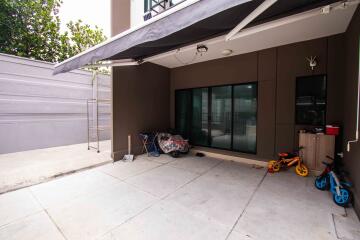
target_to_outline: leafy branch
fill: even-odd
[[[66,24],[68,30],[63,33],[60,32],[60,19],[58,15],[62,0],[0,0],[0,52],[29,58],[51,62],[59,62],[71,57],[89,48],[106,40],[103,30],[96,26],[92,29],[90,25],[84,23],[80,20],[75,22],[71,21]]]

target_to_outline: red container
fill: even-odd
[[[326,134],[329,135],[335,135],[335,136],[339,135],[339,130],[341,129],[337,126],[330,125],[326,125]]]

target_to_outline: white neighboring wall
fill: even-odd
[[[45,62],[32,60],[3,54],[0,54],[0,154],[21,151],[87,142],[87,131],[86,100],[94,97],[92,82],[92,73],[88,71],[78,70],[63,74],[52,76],[53,64]],[[99,98],[105,98],[109,99],[111,96],[111,85],[110,76],[104,75],[99,75],[100,90],[100,94]],[[100,107],[100,125],[110,125],[110,107],[108,104]],[[110,129],[101,134],[103,140],[110,139]]]

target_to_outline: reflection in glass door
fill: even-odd
[[[221,87],[212,87],[211,90],[211,146],[213,147],[227,149],[231,149],[232,115],[232,86],[223,86]]]
[[[200,88],[198,89],[193,89],[192,102],[192,113],[191,136],[191,140],[193,144],[203,146],[208,146],[208,126],[209,128],[208,121],[208,88]]]
[[[237,151],[243,152],[256,153],[256,133],[257,111],[257,84],[245,84],[243,85],[238,85],[234,86],[234,97],[233,95],[234,103],[234,108],[233,125],[234,129],[233,134],[233,149]]]
[[[187,139],[189,138],[190,126],[190,113],[188,109],[189,109],[191,98],[191,91],[183,90],[178,90],[180,91],[176,91],[175,96],[175,126],[177,130],[177,132],[185,138]]]

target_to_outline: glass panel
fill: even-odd
[[[315,125],[325,125],[326,99],[326,80],[325,76],[311,76],[309,77],[305,77],[297,78],[296,89],[296,124]]]
[[[192,144],[197,145],[207,146],[208,144],[208,89],[206,88],[203,88],[199,89],[194,89],[193,91],[192,106],[192,121],[191,140]]]
[[[231,147],[231,111],[232,113],[231,106],[232,103],[231,98],[231,86],[225,86],[223,87],[213,87],[211,95],[211,146],[219,148],[230,149]]]
[[[144,13],[148,12],[149,10],[149,0],[144,0]]]
[[[171,2],[171,6],[174,5],[178,4],[184,1],[185,0],[172,0]]]
[[[256,132],[257,110],[257,84],[246,84],[234,86],[234,121],[233,128],[234,126],[233,139],[233,149],[237,151],[253,153],[257,152],[256,151]]]
[[[177,133],[187,139],[189,138],[190,122],[190,111],[188,110],[190,105],[191,97],[191,90],[179,90],[181,91],[176,91],[175,96],[175,118],[176,116],[175,122],[175,126]]]

